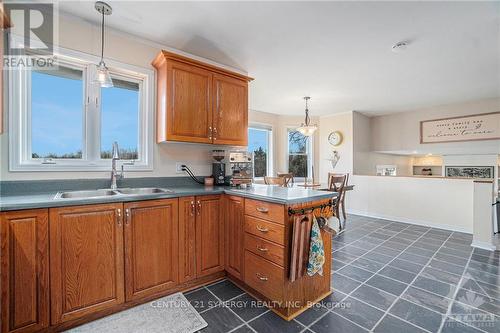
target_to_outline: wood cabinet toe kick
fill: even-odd
[[[67,329],[175,292],[193,289],[227,277],[236,284],[268,305],[273,311],[286,320],[290,320],[330,293],[331,235],[322,230],[326,260],[322,275],[304,276],[291,283],[288,278],[292,233],[292,218],[287,215],[289,206],[224,194],[140,201],[0,212],[0,261],[2,265],[0,287],[2,298],[0,303],[1,317],[1,333],[51,331]],[[318,201],[306,205],[318,205]]]

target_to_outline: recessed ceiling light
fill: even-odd
[[[400,41],[392,46],[392,51],[395,53],[400,53],[406,50],[408,46],[408,42],[402,41]]]

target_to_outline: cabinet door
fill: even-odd
[[[178,282],[178,199],[168,199],[164,200],[158,200],[135,202],[124,204],[125,212],[125,265],[126,297],[127,301],[158,293],[173,288]]]
[[[183,197],[179,199],[179,279],[181,283],[189,281],[196,278],[196,228],[195,205],[195,197]]]
[[[51,322],[56,324],[78,318],[102,310],[107,309],[124,302],[123,230],[122,203],[55,208],[49,210],[50,224]]]
[[[196,206],[197,210],[196,223],[196,256],[197,260],[196,264],[197,274],[198,278],[204,276],[220,271],[224,271],[224,228],[222,211],[221,206],[222,201],[220,195],[196,197]]]
[[[225,213],[225,234],[226,254],[225,263],[226,271],[238,278],[243,279],[243,264],[244,238],[244,199],[236,196],[226,196],[224,209]]]
[[[1,282],[0,286],[2,298],[1,303],[1,332],[33,332],[49,327],[49,272],[48,211],[44,209],[0,213],[0,247]]]
[[[178,141],[204,143],[212,143],[212,75],[209,71],[193,66],[174,61],[169,61],[167,65],[167,140]]]
[[[214,90],[214,143],[218,144],[222,144],[246,146],[248,141],[248,82],[227,76],[218,74],[214,74],[213,80]]]

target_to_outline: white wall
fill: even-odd
[[[454,179],[432,178],[365,176],[356,175],[351,177],[351,183],[355,185],[354,191],[348,192],[346,199],[348,212],[353,213],[404,222],[424,225],[464,232],[472,233],[473,213],[473,180],[467,179]]]

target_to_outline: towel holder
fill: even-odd
[[[311,212],[317,209],[323,209],[328,207],[332,207],[334,204],[333,200],[331,199],[326,203],[315,206],[303,208],[293,209],[289,207],[288,210],[288,215],[290,216],[298,214],[304,214],[308,212]]]

